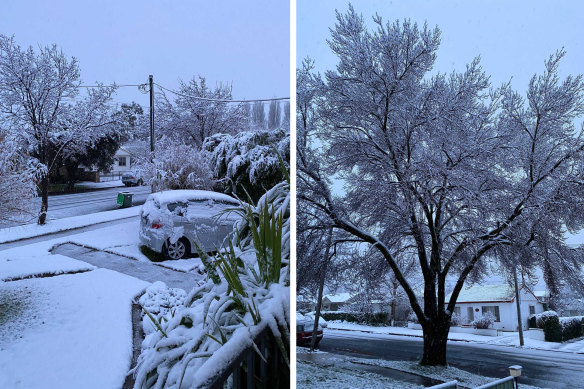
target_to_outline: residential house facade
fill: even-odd
[[[471,287],[465,288],[460,292],[454,313],[460,316],[462,324],[469,324],[473,321],[478,319],[488,312],[492,313],[495,318],[493,328],[505,331],[518,331],[517,309],[514,288],[506,284],[499,285],[476,285]],[[519,291],[520,308],[522,324],[523,329],[528,329],[528,318],[530,314],[536,314],[544,311],[544,304],[534,293],[528,286],[522,286]],[[449,301],[451,293],[446,297],[446,303]]]

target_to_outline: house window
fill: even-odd
[[[529,314],[531,315],[535,314],[535,306],[530,305],[529,308]]]
[[[496,321],[500,321],[500,319],[499,306],[482,306],[482,313],[483,315],[489,312],[494,315]]]
[[[121,166],[126,166],[126,157],[118,157],[118,165]]]
[[[454,310],[453,314],[455,314],[460,317],[461,313],[461,311],[460,307],[455,307]]]

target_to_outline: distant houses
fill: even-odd
[[[479,319],[489,311],[496,318],[492,328],[509,331],[518,331],[517,311],[514,288],[506,284],[500,284],[498,285],[477,285],[461,289],[454,311],[461,319],[461,324],[469,324],[473,321]],[[528,329],[528,318],[530,314],[540,313],[544,311],[544,301],[539,297],[527,286],[522,286],[519,291],[520,309],[523,329]],[[446,304],[450,298],[451,293],[446,298]]]

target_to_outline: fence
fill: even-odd
[[[476,389],[515,389],[515,384],[514,377],[510,376],[475,388]],[[445,383],[433,386],[428,389],[458,389],[458,381],[451,381]]]
[[[204,386],[213,389],[222,389],[226,386],[235,389],[268,388],[290,388],[290,373],[284,357],[281,352],[280,348],[270,330],[267,328],[259,334],[254,341],[262,356],[251,346],[242,353],[221,373],[210,383]]]
[[[112,181],[121,180],[122,176],[125,172],[110,172],[108,173],[101,173],[99,174],[100,182],[107,182]]]

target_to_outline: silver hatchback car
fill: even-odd
[[[143,206],[140,215],[140,242],[151,249],[162,254],[168,259],[181,259],[197,252],[195,244],[203,251],[210,252],[217,250],[222,244],[224,239],[233,229],[234,224],[241,218],[234,212],[225,212],[241,203],[237,200],[224,194],[209,191],[195,190],[172,190],[150,194]]]

